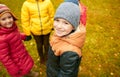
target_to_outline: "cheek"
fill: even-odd
[[[57,22],[54,22],[53,25],[55,28],[57,26]]]
[[[71,26],[67,25],[66,26],[65,24],[64,29],[68,31],[72,31],[73,29]]]
[[[14,19],[13,18],[10,19],[13,23]]]
[[[55,21],[53,24],[54,28],[56,25]]]
[[[72,30],[73,29],[67,29],[66,32],[70,33]]]
[[[0,25],[4,25],[4,22],[0,22]]]

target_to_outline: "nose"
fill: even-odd
[[[63,25],[62,21],[61,23],[60,21],[57,25],[57,28],[61,29]]]
[[[8,18],[7,17],[6,21],[9,22],[12,20]]]

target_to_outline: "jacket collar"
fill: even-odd
[[[17,29],[17,27],[15,23],[14,23],[12,27],[10,28],[3,28],[5,27],[0,28],[0,35],[7,34],[8,34]]]

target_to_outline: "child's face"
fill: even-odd
[[[55,33],[59,36],[63,36],[69,34],[74,28],[73,27],[69,22],[64,19],[59,18],[55,20],[54,21],[54,25]]]
[[[3,27],[9,28],[12,27],[14,19],[13,21],[13,19],[12,15],[10,13],[7,13],[3,14],[0,18],[0,26]]]

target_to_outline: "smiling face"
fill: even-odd
[[[64,19],[58,18],[54,20],[54,25],[55,33],[59,36],[64,36],[68,34],[73,30],[74,30],[73,26],[67,21]]]
[[[5,12],[2,16],[1,14],[0,21],[0,26],[3,27],[8,28],[12,27],[14,20],[12,15],[8,12],[6,14]]]

